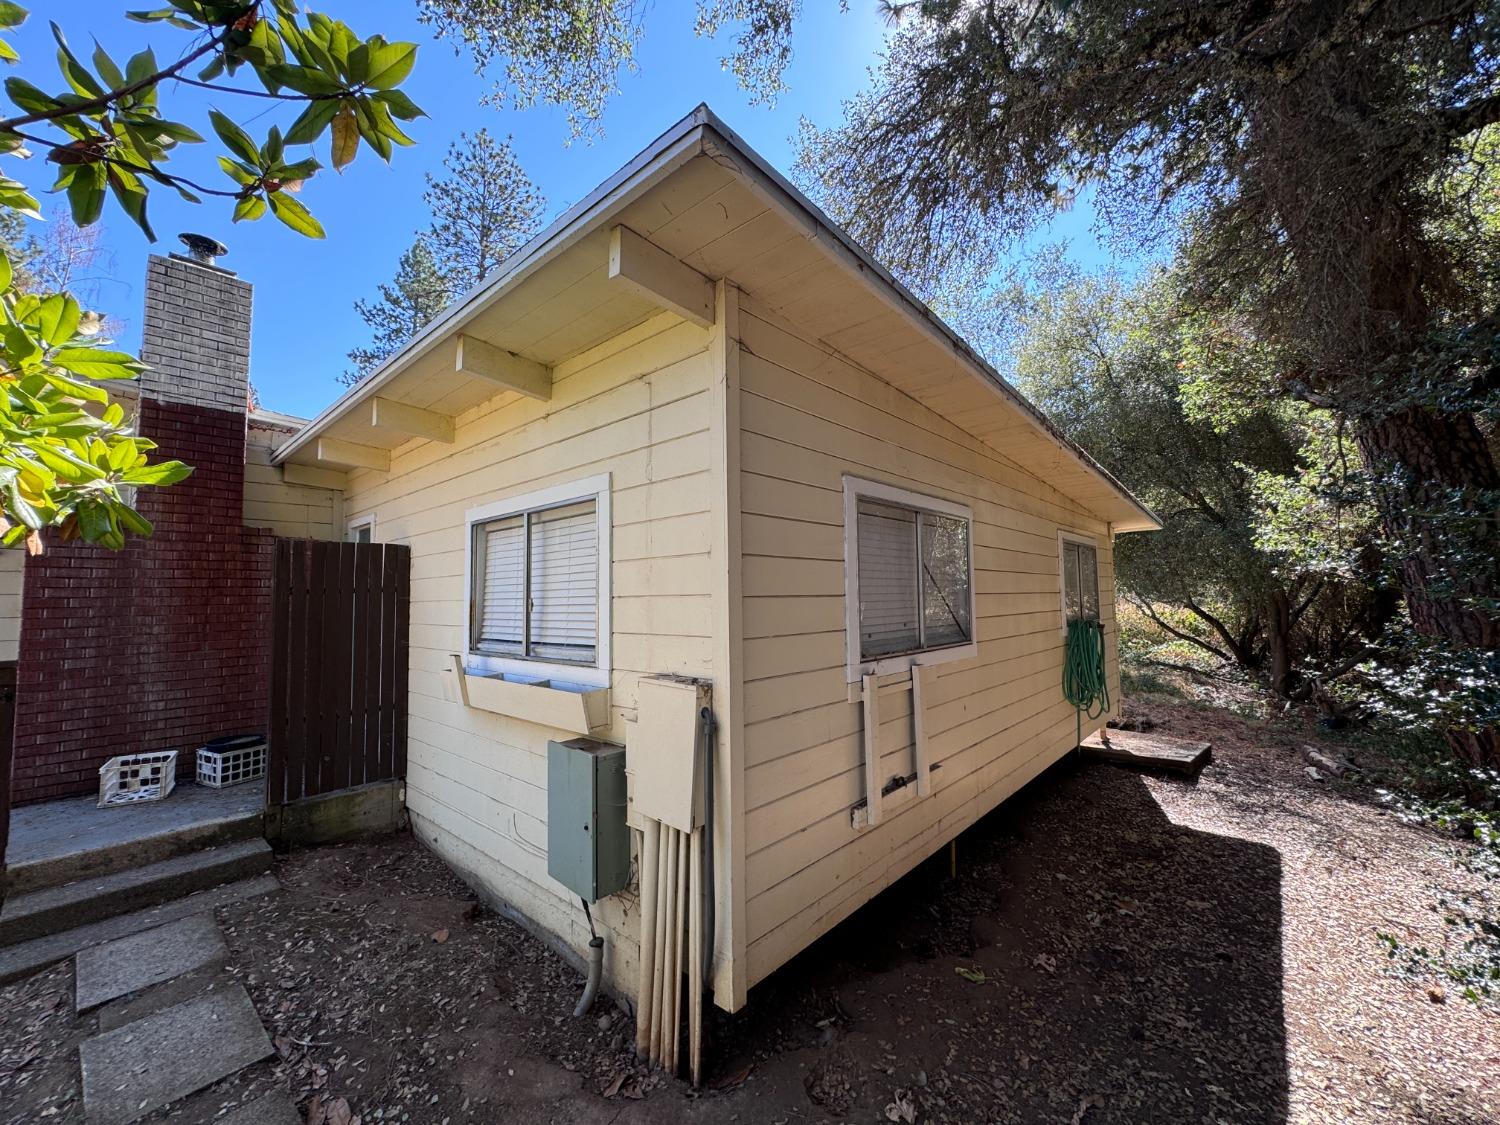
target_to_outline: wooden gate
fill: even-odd
[[[410,548],[391,544],[279,539],[276,543],[271,602],[272,618],[271,700],[268,733],[268,805],[279,805],[372,783],[404,778],[406,762]]]

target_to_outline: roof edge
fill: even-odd
[[[702,152],[702,130],[711,113],[703,103],[669,128],[589,194],[558,217],[502,263],[501,270],[457,299],[437,318],[380,365],[330,404],[273,454],[272,464],[281,464],[313,438],[318,430],[342,416],[356,403],[368,397],[429,348],[580,239],[592,226],[599,212],[608,215]]]
[[[499,273],[463,295],[413,339],[327,407],[273,454],[272,464],[280,464],[313,439],[319,429],[341,417],[358,402],[370,396],[426,350],[584,236],[597,223],[701,153],[738,161],[741,174],[769,203],[807,231],[807,237],[823,243],[868,283],[875,281],[895,299],[891,303],[923,330],[937,337],[998,394],[1018,410],[1027,423],[1088,472],[1095,475],[1140,515],[1140,520],[1112,525],[1119,531],[1158,530],[1162,525],[1158,517],[1117,479],[1025,397],[955,331],[758,153],[703,102],[657,137],[636,156],[507,259]]]
[[[814,220],[808,237],[832,242],[854,261],[859,273],[871,273],[897,297],[906,312],[925,329],[936,333],[999,394],[1019,410],[1029,423],[1087,470],[1095,474],[1142,515],[1141,525],[1120,526],[1121,531],[1160,530],[1162,525],[1155,513],[1137,498],[1113,475],[1072,439],[981,356],[966,341],[792,183],[764,159],[707,106],[701,106],[706,126],[771,184],[781,199],[767,199],[795,221],[800,210]]]

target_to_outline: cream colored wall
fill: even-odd
[[[711,333],[665,314],[557,366],[550,402],[503,394],[457,419],[456,441],[450,445],[415,439],[394,450],[390,472],[352,471],[346,499],[347,519],[375,512],[378,539],[412,546],[411,657],[407,800],[415,831],[474,884],[582,952],[590,935],[578,900],[546,875],[546,751],[548,739],[576,737],[459,703],[451,667],[452,654],[465,652],[468,605],[464,583],[467,508],[605,472],[612,474],[613,662],[610,739],[624,743],[626,720],[634,716],[637,678],[644,673],[711,674],[714,569],[711,564],[714,426]],[[599,902],[593,916],[607,938],[606,973],[611,987],[634,994],[638,942],[637,901],[633,890]]]
[[[0,662],[18,660],[18,646],[21,621],[22,591],[25,557],[25,550],[15,549],[0,550]]]
[[[252,420],[247,430],[243,516],[246,526],[271,528],[278,536],[341,541],[345,536],[342,495],[338,490],[285,482],[281,469],[272,465],[270,459],[273,448],[290,435],[284,430],[258,426]]]
[[[740,314],[739,410],[743,559],[746,971],[752,986],[1008,796],[1074,746],[1075,714],[1061,696],[1062,655],[1058,530],[1091,534],[1099,539],[1100,581],[1112,687],[1118,699],[1112,558],[1108,529],[1062,496],[894,388],[778,324],[748,301]],[[925,719],[933,770],[931,795],[888,804],[881,824],[855,830],[850,809],[864,797],[860,688],[846,683],[842,475],[846,472],[964,503],[973,509],[978,656],[927,669]],[[881,778],[912,772],[910,690],[881,695]]]

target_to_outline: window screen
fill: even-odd
[[[861,497],[857,505],[857,580],[861,660],[965,644],[972,638],[969,526],[966,520]]]
[[[529,512],[474,525],[474,556],[473,627],[475,648],[486,653],[591,665],[597,658],[599,553],[596,500]]]
[[[1082,619],[1098,621],[1099,617],[1099,588],[1096,550],[1092,545],[1064,539],[1063,546],[1064,611],[1066,621]]]

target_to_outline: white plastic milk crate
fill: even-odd
[[[257,736],[242,737],[217,740],[197,749],[196,761],[196,781],[200,785],[216,788],[222,788],[258,779],[266,774],[267,748],[265,741]]]
[[[99,769],[100,778],[98,808],[161,800],[171,793],[175,785],[177,750],[171,750],[113,757]]]

